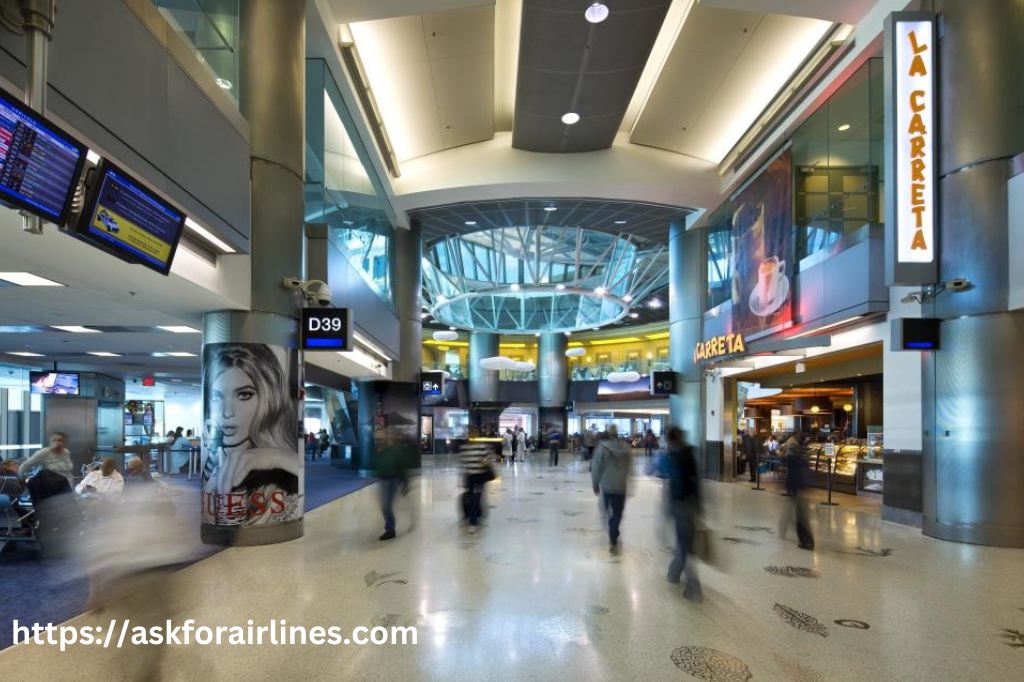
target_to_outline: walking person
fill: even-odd
[[[749,481],[756,484],[757,478],[757,469],[759,466],[759,458],[762,447],[762,442],[752,429],[747,435],[745,442],[746,449],[745,453],[749,470]]]
[[[779,530],[780,537],[784,539],[791,520],[795,520],[798,538],[798,548],[813,552],[815,544],[808,513],[802,492],[805,488],[808,472],[808,462],[804,435],[795,433],[787,442],[785,456],[787,470],[786,475],[787,494],[792,502],[792,509],[784,513]]]
[[[463,500],[464,511],[469,523],[469,533],[475,534],[482,514],[481,500],[485,484],[495,478],[488,461],[491,454],[490,444],[468,442],[460,449],[460,460],[466,488]]]
[[[589,428],[585,429],[582,435],[582,442],[584,449],[584,457],[585,461],[591,461],[594,455],[594,451],[598,443],[598,435],[595,424],[591,424]]]
[[[399,435],[389,434],[387,445],[377,456],[377,468],[375,475],[379,479],[381,508],[385,527],[384,532],[379,538],[380,542],[396,538],[396,521],[394,511],[395,501],[399,493],[406,494],[409,489],[408,472],[415,460],[415,451]]]
[[[651,429],[647,429],[643,442],[645,451],[645,457],[652,457],[655,450],[658,444],[658,440]]]
[[[556,425],[552,425],[548,433],[549,457],[549,466],[557,466],[559,458],[559,451],[561,443],[561,434]]]
[[[527,438],[524,430],[520,426],[516,435],[515,446],[515,452],[514,457],[518,459],[521,463],[525,463],[526,449],[526,442]]]
[[[619,439],[616,426],[612,423],[607,429],[605,438],[601,440],[595,451],[591,472],[594,493],[600,497],[608,518],[608,528],[611,554],[616,554],[620,552],[619,541],[620,531],[632,462],[631,448]]]
[[[511,429],[508,427],[502,437],[502,461],[510,461],[513,456],[513,437]]]
[[[702,602],[702,589],[698,578],[692,550],[701,506],[699,480],[693,447],[686,443],[683,431],[677,427],[671,427],[667,435],[667,463],[666,508],[674,523],[677,542],[676,552],[668,571],[667,580],[672,583],[678,583],[685,572],[684,597],[689,601]]]

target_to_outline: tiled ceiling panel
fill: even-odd
[[[667,0],[622,0],[609,4],[611,12],[606,20],[598,24],[587,23],[583,13],[589,3],[574,0],[524,0],[512,146],[528,151],[551,152],[578,152],[604,149],[611,146],[671,3]],[[569,112],[580,114],[580,122],[574,125],[563,124],[560,117]]]

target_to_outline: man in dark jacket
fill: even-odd
[[[385,524],[385,532],[379,538],[382,542],[396,537],[396,521],[394,511],[395,500],[399,493],[405,494],[409,486],[408,473],[414,464],[415,450],[399,436],[395,434],[389,434],[385,448],[377,456],[376,476],[379,480],[382,513]]]
[[[787,493],[792,501],[794,508],[793,512],[797,529],[799,548],[812,551],[815,545],[805,501],[801,492],[805,488],[809,468],[806,447],[806,437],[802,434],[795,434],[787,442],[785,455],[787,470],[786,481]],[[780,529],[780,536],[784,537],[790,520],[784,516]]]
[[[702,602],[702,590],[691,553],[700,509],[700,485],[693,448],[685,442],[683,431],[677,427],[671,427],[667,434],[668,483],[665,490],[668,500],[667,508],[674,522],[677,541],[676,553],[668,571],[667,580],[672,583],[678,583],[685,570],[684,597],[691,601]]]
[[[622,519],[632,464],[632,452],[630,447],[618,438],[617,427],[613,424],[608,427],[605,438],[601,440],[596,450],[591,470],[594,493],[602,496],[602,501],[608,516],[608,525],[611,554],[619,553],[619,530]]]

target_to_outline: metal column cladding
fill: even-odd
[[[396,229],[394,234],[396,242],[396,261],[394,286],[396,307],[399,320],[399,356],[394,380],[405,382],[417,382],[422,363],[422,320],[421,316],[422,266],[422,242],[420,237],[418,224],[414,223],[411,229]]]
[[[694,361],[693,349],[702,338],[704,296],[706,289],[706,230],[700,229],[687,231],[683,224],[673,223],[670,229],[669,254],[670,262],[669,287],[669,322],[671,367],[678,377],[675,395],[670,396],[671,423],[683,429],[689,442],[701,447],[704,436],[702,388],[703,376],[701,366]]]
[[[499,356],[499,335],[480,332],[472,332],[469,339],[469,398],[471,402],[498,402],[499,384],[499,375],[497,371],[484,369],[480,365],[480,361],[485,358]]]
[[[248,0],[241,4],[240,109],[250,126],[251,228],[251,311],[211,311],[204,316],[202,474],[202,540],[211,544],[254,545],[286,541],[303,536],[304,488],[304,459],[300,429],[303,413],[301,396],[302,374],[298,354],[298,305],[293,293],[282,286],[284,278],[303,276],[304,168],[305,0]]]
[[[556,333],[542,334],[539,340],[537,369],[538,377],[539,405],[543,407],[564,407],[567,401],[568,393],[567,359],[565,353],[569,341],[564,334]]]

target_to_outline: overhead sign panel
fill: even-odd
[[[86,155],[86,147],[21,103],[7,91],[0,89],[0,200],[27,210],[51,222],[61,225],[66,222],[69,207]]]
[[[896,284],[925,284],[934,282],[937,274],[937,225],[935,128],[935,53],[934,18],[931,13],[906,12],[890,14],[885,30],[887,74],[886,103],[887,141],[887,204],[886,227],[893,261],[888,273],[890,282]]]
[[[421,372],[421,390],[420,392],[422,396],[441,396],[444,392],[444,372]]]

